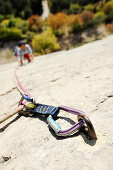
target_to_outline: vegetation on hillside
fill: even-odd
[[[108,31],[109,32],[113,33],[113,0],[69,0],[48,0],[49,7],[51,12],[51,14],[46,20],[42,20],[41,16],[42,10],[41,0],[26,0],[24,1],[20,0],[19,2],[16,0],[8,0],[6,1],[0,0],[0,42],[6,42],[16,40],[16,41],[24,39],[28,42],[32,42],[32,45],[35,51],[39,54],[49,53],[60,49],[60,44],[59,46],[58,40],[62,39],[62,37],[69,37],[69,35],[76,34],[80,32],[89,27],[97,26],[102,23],[105,23]]]
[[[64,11],[68,13],[77,13],[83,10],[84,7],[85,9],[85,6],[93,4],[91,5],[93,5],[98,2],[100,2],[100,0],[49,0],[49,5],[52,13],[56,13],[59,12]],[[90,9],[90,6],[89,7]]]
[[[0,0],[0,14],[5,15],[5,17],[8,17],[8,15],[12,15],[16,17],[20,17],[25,19],[26,18],[30,17],[32,14],[36,14],[40,15],[42,12],[42,0],[18,0],[20,1],[16,0],[9,0],[3,1],[5,0]]]

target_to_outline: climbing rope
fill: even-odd
[[[18,113],[20,113],[24,115],[33,116],[34,114],[38,114],[47,116],[47,121],[49,125],[58,136],[70,136],[74,134],[80,130],[83,126],[87,127],[88,131],[87,131],[89,136],[93,139],[97,139],[95,131],[93,126],[87,115],[82,111],[75,109],[69,107],[63,106],[56,107],[42,104],[36,103],[34,99],[33,99],[31,95],[22,85],[18,77],[17,73],[18,67],[15,71],[15,80],[16,86],[20,93],[21,93],[22,97],[17,108],[13,110],[13,111],[6,114],[2,115],[2,117],[0,117],[0,123],[4,122],[6,120],[14,115]],[[57,114],[58,115],[60,111],[64,111],[75,115],[77,116],[78,122],[71,127],[71,128],[64,130],[58,125],[56,121],[54,121],[58,118]]]

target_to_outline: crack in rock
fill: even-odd
[[[103,99],[97,104],[95,109],[91,111],[94,112],[96,111],[99,110],[99,106],[108,100],[108,99],[113,97],[113,94],[109,94],[111,95],[107,95],[106,98]]]
[[[12,88],[12,89],[2,94],[0,94],[0,96],[4,96],[10,93],[17,88],[15,87]]]
[[[54,82],[60,79],[60,77],[58,77],[58,78],[50,80],[50,82]]]
[[[16,102],[12,105],[10,106],[12,107],[18,104],[20,102],[18,101]]]

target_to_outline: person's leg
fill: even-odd
[[[19,65],[23,66],[21,65],[23,65],[22,56],[20,57],[19,55],[18,60]]]
[[[20,61],[21,65],[23,65],[22,57]]]
[[[29,53],[28,53],[24,55],[24,58],[27,59],[28,62],[31,62],[31,58]]]

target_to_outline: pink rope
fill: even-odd
[[[17,67],[15,71],[15,77],[19,87],[20,87],[24,94],[26,93],[30,98],[32,97],[30,93],[24,88],[17,75],[17,71],[19,67]],[[26,104],[27,102],[25,99],[22,103],[22,104]],[[17,86],[17,88],[18,88],[18,87]]]

